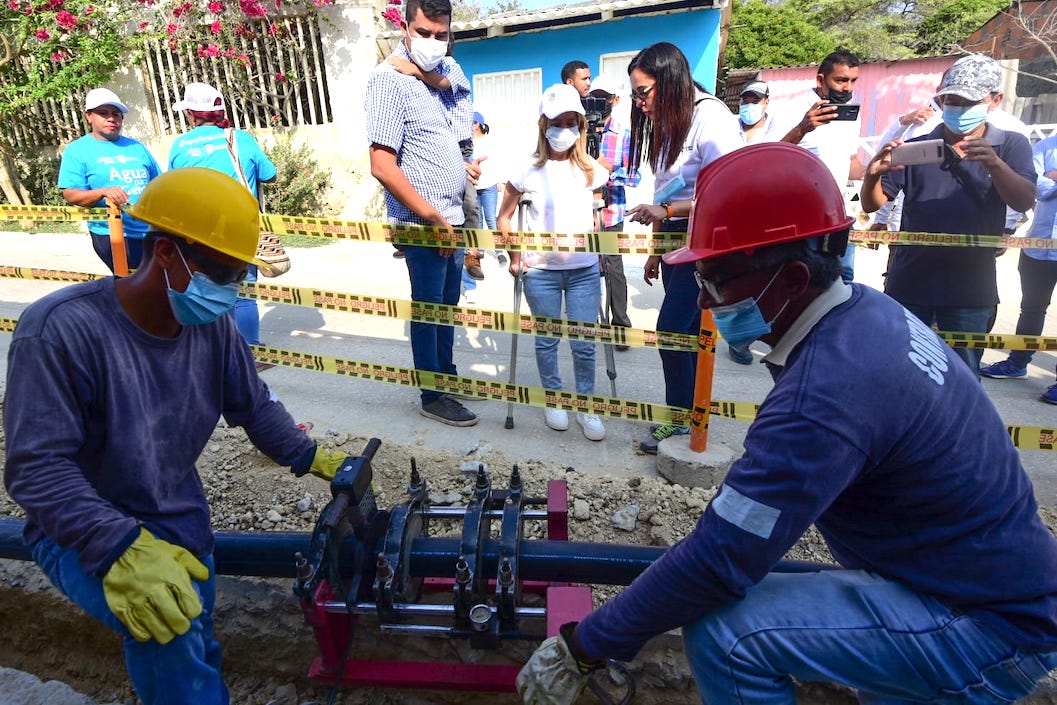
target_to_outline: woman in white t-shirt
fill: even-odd
[[[538,141],[533,163],[509,180],[497,220],[498,230],[511,232],[511,221],[523,193],[532,201],[526,208],[524,230],[574,236],[593,231],[593,191],[606,183],[609,173],[586,153],[586,120],[579,93],[570,85],[560,84],[549,87],[541,96]],[[511,251],[509,270],[514,277],[525,266],[524,293],[533,315],[561,318],[563,295],[566,320],[596,323],[601,293],[598,254],[565,252],[540,253]],[[535,337],[535,351],[542,387],[552,390],[562,390],[557,354],[559,338]],[[576,392],[593,395],[595,379],[595,344],[583,341],[569,341],[573,356]],[[576,417],[586,438],[600,442],[605,436],[604,427],[598,415],[581,413]],[[545,410],[545,422],[552,429],[562,431],[569,427],[568,415],[565,410],[549,408]]]

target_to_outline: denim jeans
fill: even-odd
[[[745,599],[730,604],[683,628],[686,653],[703,702],[709,705],[795,705],[796,699],[792,676],[804,681],[838,682],[859,690],[860,702],[870,705],[922,702],[949,703],[1008,704],[1033,692],[1036,683],[1057,665],[1057,653],[1026,653],[1008,644],[980,622],[956,613],[933,599],[864,571],[835,570],[812,573],[772,573],[747,591]]]
[[[32,557],[52,582],[69,600],[122,637],[127,670],[137,695],[147,705],[228,705],[229,696],[221,674],[221,649],[214,637],[214,609],[215,601],[214,562],[211,555],[200,559],[210,571],[210,579],[200,582],[191,580],[202,603],[203,613],[192,621],[189,631],[164,645],[152,640],[145,642],[136,641],[108,607],[103,590],[102,578],[84,573],[75,551],[61,548],[45,536],[32,547]]]
[[[114,272],[114,264],[110,240],[108,235],[98,235],[93,233],[91,237],[93,248],[96,253],[112,273]],[[136,269],[141,265],[143,238],[125,237],[126,258],[129,269]]]
[[[241,297],[237,299],[232,313],[237,329],[248,344],[255,345],[260,345],[260,321],[257,303],[256,299]],[[256,282],[258,273],[256,266],[250,264],[245,282]]]
[[[1021,308],[1016,330],[1016,335],[1040,335],[1043,331],[1046,312],[1057,283],[1057,261],[1035,259],[1022,252],[1018,264],[1022,293]],[[1027,367],[1033,356],[1033,351],[1027,350],[1010,351],[1009,360],[1020,367]]]
[[[478,207],[480,227],[482,227],[494,230],[496,227],[496,221],[497,199],[498,193],[497,186],[493,185],[484,189],[477,189]]]
[[[411,297],[413,301],[453,305],[458,304],[462,269],[461,250],[445,258],[440,257],[436,248],[417,246],[406,246],[404,250],[411,286]],[[415,369],[452,374],[457,372],[453,360],[454,327],[449,326],[410,322],[410,337]],[[423,405],[431,403],[443,395],[439,392],[422,389],[421,400]]]
[[[700,328],[701,311],[698,305],[699,290],[694,277],[696,263],[691,263],[672,266],[661,262],[661,277],[665,292],[657,320],[657,330],[690,334],[696,339]],[[668,405],[686,408],[692,408],[696,371],[697,353],[659,350],[664,378],[665,390],[665,400]]]
[[[905,308],[930,327],[934,322],[940,331],[986,333],[992,329],[997,315],[997,306],[989,307],[937,307],[903,303]],[[978,378],[983,350],[978,348],[956,347],[953,352],[966,363]]]
[[[569,270],[548,270],[532,268],[524,274],[524,294],[533,315],[557,318],[562,317],[562,299],[564,293],[566,319],[587,322],[597,322],[601,292],[599,270],[596,265]],[[535,353],[542,386],[547,389],[562,390],[557,353],[560,338],[535,337]],[[590,394],[594,393],[595,375],[595,343],[583,341],[570,341],[573,358],[576,389],[577,393]]]
[[[846,283],[852,283],[854,279],[854,271],[855,253],[856,247],[855,243],[848,242],[845,252],[840,258],[841,270],[841,279]]]

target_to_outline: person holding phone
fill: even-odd
[[[802,147],[817,156],[826,166],[843,194],[850,180],[862,178],[863,166],[858,157],[858,144],[862,124],[857,107],[850,104],[859,75],[861,62],[858,56],[847,50],[837,50],[824,58],[819,67],[815,86],[793,100],[785,114],[786,129],[782,141]],[[854,279],[854,246],[850,242],[842,259],[842,277],[847,283]]]
[[[946,74],[935,97],[942,109],[942,123],[929,133],[908,141],[908,145],[941,138],[946,146],[943,162],[905,166],[893,164],[893,151],[903,143],[897,140],[884,145],[869,163],[861,191],[862,208],[871,213],[903,192],[902,229],[907,231],[977,235],[1002,235],[1008,207],[1023,213],[1034,206],[1037,180],[1030,143],[1023,135],[1001,129],[987,122],[988,114],[998,106],[1002,74],[997,61],[981,55],[971,55],[958,60]],[[989,333],[996,317],[998,298],[995,249],[978,247],[893,246],[884,291],[928,325],[936,324],[940,330]],[[982,349],[956,348],[956,353],[979,377]]]

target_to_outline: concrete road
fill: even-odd
[[[586,440],[576,424],[561,434],[544,426],[541,409],[515,407],[515,429],[504,430],[507,407],[502,402],[470,402],[482,421],[472,428],[453,428],[420,417],[417,391],[381,383],[276,367],[261,374],[298,420],[314,422],[316,434],[329,428],[426,448],[466,453],[481,445],[501,451],[512,461],[548,460],[586,471],[621,475],[656,474],[654,459],[635,450],[647,431],[645,424],[605,418],[607,437],[600,443]],[[262,303],[262,341],[272,346],[372,362],[413,367],[406,321]],[[318,248],[291,249],[292,270],[275,283],[400,298],[410,298],[406,266],[384,245],[341,241]],[[0,233],[0,264],[106,273],[84,235]],[[984,380],[984,386],[1008,424],[1057,427],[1057,407],[1038,402],[1037,397],[1054,380],[1057,352],[1036,353],[1027,381]],[[462,374],[505,381],[509,378],[511,336],[486,331],[456,330],[456,360]],[[616,354],[617,392],[622,398],[663,403],[663,384],[656,350],[634,349]],[[723,342],[716,363],[714,396],[719,399],[761,401],[772,384],[763,365],[740,366],[727,359]],[[625,256],[632,321],[636,327],[653,328],[662,295],[660,285],[647,286],[641,277],[645,256]],[[1013,332],[1018,314],[1020,293],[1015,251],[999,259],[1001,303],[995,332]],[[478,307],[512,311],[512,278],[491,257],[484,258],[485,280],[479,283]],[[1057,506],[1057,453],[1023,450],[1022,459],[1035,483],[1040,504]],[[0,316],[16,318],[27,303],[62,285],[0,278]],[[857,280],[879,288],[888,250],[884,247],[877,251],[858,249]],[[714,417],[709,441],[740,450],[747,423]],[[539,385],[530,339],[522,338],[517,365],[519,383]],[[599,349],[596,391],[609,394],[603,355]],[[571,356],[563,343],[560,354],[563,379],[572,382]],[[6,373],[6,351],[12,336],[0,333],[0,368]],[[1053,307],[1044,334],[1057,336],[1057,309]],[[1002,351],[986,351],[985,363],[1004,358]],[[757,359],[767,347],[756,343]]]

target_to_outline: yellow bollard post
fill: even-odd
[[[121,210],[116,204],[108,203],[108,228],[115,274],[119,276],[128,276],[129,271],[125,243]]]
[[[702,452],[706,450],[708,438],[708,431],[711,403],[716,345],[715,324],[710,310],[702,310],[698,342],[697,363],[691,419],[690,449],[696,452]]]

